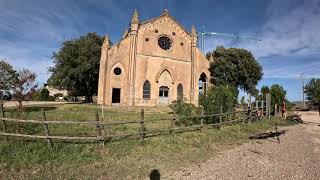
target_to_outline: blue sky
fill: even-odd
[[[320,77],[320,0],[248,0],[244,1],[236,0],[199,0],[195,1],[177,0],[76,0],[0,0],[0,58],[6,58],[16,69],[27,68],[37,73],[39,83],[45,82],[49,76],[47,69],[53,65],[51,58],[54,51],[58,51],[62,41],[80,36],[88,32],[96,32],[101,35],[108,34],[113,42],[117,42],[130,21],[133,9],[137,8],[140,20],[145,20],[160,15],[166,8],[186,29],[190,30],[193,23],[199,30],[204,26],[206,31],[229,33],[234,33],[244,36],[251,36],[261,39],[262,42],[243,40],[234,40],[218,37],[206,38],[206,51],[210,51],[221,45],[228,47],[238,47],[245,48],[251,51],[263,67],[264,76],[258,87],[278,83],[284,86],[290,100],[301,100],[301,80],[296,76],[303,72],[309,77]]]

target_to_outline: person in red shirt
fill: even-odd
[[[281,107],[282,113],[282,117],[285,121],[286,117],[286,103],[285,98],[283,98]]]

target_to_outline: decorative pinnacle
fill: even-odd
[[[134,11],[134,13],[132,17],[131,23],[139,24],[138,23],[139,21],[138,16],[138,12],[136,8]]]
[[[163,13],[164,14],[168,14],[169,13],[168,9],[165,9]]]
[[[128,29],[126,28],[123,34],[122,38],[125,38],[126,37],[128,33]]]
[[[209,62],[214,62],[214,59],[212,54],[210,52]]]
[[[192,25],[191,34],[193,36],[197,36],[197,34],[196,29],[194,25]]]
[[[110,41],[108,35],[106,35],[104,39],[103,44],[105,46],[110,46]]]

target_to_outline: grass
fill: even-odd
[[[112,179],[141,179],[146,178],[153,169],[159,169],[162,178],[171,172],[194,163],[198,163],[207,159],[228,148],[247,142],[250,135],[256,132],[265,131],[274,127],[277,122],[280,126],[291,125],[294,123],[279,120],[275,118],[267,121],[263,120],[256,123],[225,126],[220,129],[210,129],[199,131],[188,132],[170,135],[166,135],[148,138],[142,143],[137,140],[126,140],[116,141],[108,143],[104,149],[98,144],[77,144],[56,142],[53,148],[49,148],[44,141],[31,141],[12,139],[8,141],[0,138],[0,176],[4,179],[93,179],[101,178]],[[57,106],[47,107],[46,112],[49,120],[94,120],[96,112],[101,109],[95,105],[59,105]],[[112,122],[125,121],[131,119],[139,118],[140,114],[139,108],[127,109],[120,107],[116,108],[112,107],[105,109],[105,122]],[[56,126],[58,127],[50,127],[51,132],[55,134],[85,134],[84,131],[91,130],[89,133],[95,134],[95,128],[87,129],[81,126],[77,128],[72,127],[68,128]],[[146,108],[146,120],[151,119],[170,118],[172,115],[169,109],[165,108]],[[38,107],[31,109],[28,115],[28,119],[41,119],[41,112]],[[37,127],[27,126],[25,131],[36,133],[43,133],[42,126]],[[120,125],[116,131],[121,131],[126,130],[135,131],[136,129],[131,126],[124,128]],[[157,123],[147,124],[147,128],[150,127],[166,126],[169,124]],[[13,109],[8,114],[10,118],[10,113],[14,114]]]

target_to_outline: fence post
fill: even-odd
[[[252,109],[251,98],[251,94],[249,92],[248,103],[248,107],[251,111]]]
[[[251,121],[252,115],[252,110],[251,110],[248,115],[249,115],[249,119],[248,117],[249,120],[248,122],[250,125]]]
[[[6,133],[7,133],[7,128],[6,121],[2,119],[3,128],[3,132]],[[4,107],[3,103],[1,103],[1,110],[2,118],[5,118],[5,114]],[[6,142],[8,139],[7,135],[5,138]]]
[[[242,122],[244,125],[245,122],[246,117],[245,119],[246,112],[244,111],[243,111],[242,118]]]
[[[221,104],[220,109],[219,124],[220,122],[219,128],[220,128],[222,121],[222,120],[223,106]]]
[[[204,116],[203,118],[204,114],[204,109],[202,105],[201,108],[201,114],[200,125],[200,129],[202,129],[204,124]]]
[[[99,115],[97,111],[96,113],[96,124],[97,122],[96,126],[97,130],[97,135],[98,133],[97,137],[101,143],[104,148],[105,143],[104,136],[102,136],[102,126],[99,119]]]
[[[174,114],[171,122],[171,127],[172,131],[171,129],[170,134],[174,133],[173,127],[174,128],[175,127],[176,117],[176,113],[174,110]]]
[[[264,117],[264,100],[262,98],[261,103],[261,110],[262,108],[261,113]]]
[[[271,116],[270,118],[271,114],[271,97],[269,93],[268,95],[268,117],[270,120]]]
[[[1,110],[2,118],[6,118],[5,117],[4,104],[2,102],[1,104]]]
[[[236,108],[235,106],[233,116],[234,124],[237,124],[237,120],[235,119],[237,119],[236,115],[237,113]]]
[[[42,114],[43,125],[45,132],[46,139],[49,147],[53,146],[52,145],[51,139],[47,137],[50,136],[48,125],[46,122],[46,117],[45,112],[43,108],[41,108]]]
[[[140,141],[143,141],[144,139],[144,109],[141,109],[141,113],[140,128]]]
[[[266,94],[265,101],[265,112],[267,118],[269,115],[269,107],[268,98],[268,94]]]

